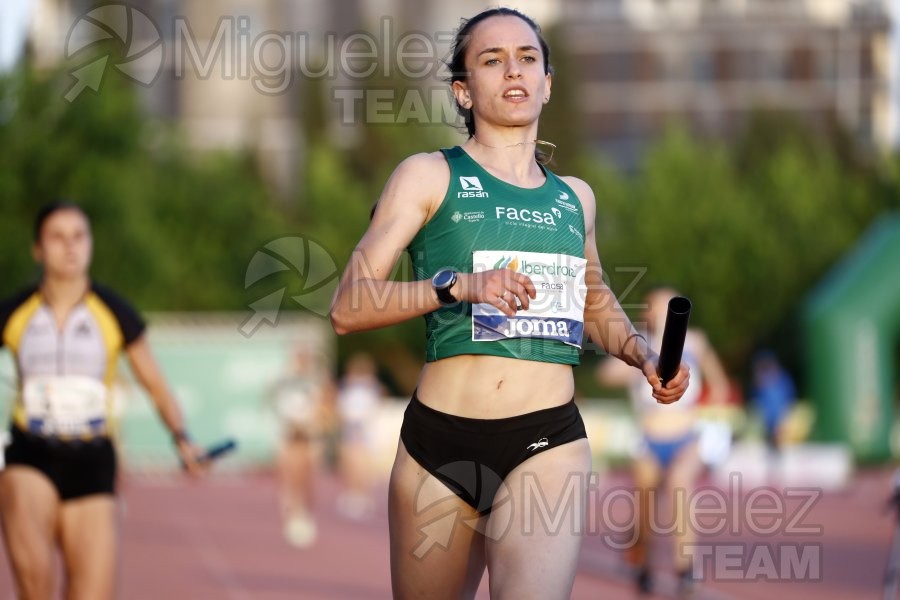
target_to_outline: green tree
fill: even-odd
[[[240,309],[248,304],[243,287],[244,271],[256,248],[271,239],[295,229],[277,209],[247,156],[228,154],[197,154],[186,149],[172,129],[147,119],[139,108],[132,90],[120,78],[108,77],[100,94],[83,93],[71,105],[62,98],[68,76],[62,72],[38,75],[27,69],[0,80],[0,147],[0,193],[3,205],[0,239],[4,276],[0,289],[4,295],[36,278],[37,272],[30,255],[31,222],[41,204],[63,197],[80,203],[92,218],[95,242],[94,276],[119,288],[143,310],[193,310]]]
[[[869,223],[889,206],[888,197],[898,189],[885,175],[861,162],[850,164],[822,137],[793,120],[789,128],[760,123],[733,147],[693,139],[682,130],[673,129],[650,151],[639,174],[627,179],[588,160],[583,172],[598,194],[597,241],[614,290],[623,291],[634,282],[637,268],[647,271],[623,302],[637,304],[650,284],[672,284],[694,300],[693,323],[706,329],[734,373],[742,371],[755,347],[793,331],[789,320],[795,315],[807,290],[851,246]],[[763,153],[759,139],[766,139]],[[641,316],[635,306],[632,317]]]

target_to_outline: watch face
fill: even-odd
[[[433,282],[434,287],[439,288],[444,288],[449,286],[453,280],[454,272],[450,270],[441,270],[434,275]]]

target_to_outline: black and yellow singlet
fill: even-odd
[[[141,336],[146,326],[139,315],[128,303],[106,288],[93,283],[83,299],[74,307],[61,327],[57,324],[55,316],[35,286],[0,302],[0,346],[6,346],[13,354],[18,376],[16,397],[12,413],[13,426],[26,432],[48,438],[81,439],[109,436],[111,426],[111,389],[121,351]]]

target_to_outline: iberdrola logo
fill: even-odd
[[[514,256],[509,257],[501,257],[495,264],[493,268],[496,269],[508,269],[514,271],[518,271],[519,263],[518,257]]]

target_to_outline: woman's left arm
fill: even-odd
[[[203,470],[197,461],[200,451],[190,440],[179,404],[170,390],[160,368],[153,355],[145,334],[127,346],[126,351],[132,371],[150,396],[160,417],[170,432],[179,456],[188,472],[194,476]]]
[[[708,389],[708,404],[715,406],[722,406],[728,403],[730,391],[730,386],[727,374],[715,350],[706,335],[699,331],[689,332],[697,337],[697,345],[699,349],[699,367],[702,378]]]
[[[687,389],[690,375],[688,366],[683,361],[677,374],[663,386],[657,374],[658,356],[650,347],[646,339],[638,333],[611,290],[603,280],[603,274],[595,239],[595,222],[596,208],[594,194],[586,183],[574,177],[564,177],[566,182],[578,196],[584,213],[585,223],[585,256],[587,260],[585,282],[587,288],[584,314],[585,332],[596,342],[602,345],[607,352],[643,372],[653,389],[653,397],[660,403],[667,404],[678,401]]]

